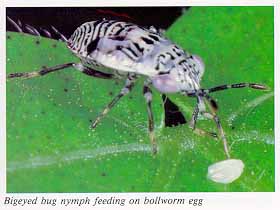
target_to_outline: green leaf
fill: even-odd
[[[167,32],[168,37],[188,51],[200,55],[206,63],[206,69],[202,82],[202,87],[211,87],[219,84],[241,82],[257,82],[269,85],[270,91],[266,92],[244,89],[229,90],[213,94],[220,106],[219,114],[229,142],[232,157],[244,160],[245,166],[243,175],[236,181],[228,185],[214,183],[206,178],[208,165],[225,158],[221,141],[195,134],[185,125],[165,129],[161,98],[157,90],[153,91],[153,108],[156,124],[156,135],[159,147],[159,154],[152,156],[147,131],[147,120],[146,105],[142,95],[142,86],[143,80],[139,81],[130,95],[122,99],[101,122],[95,130],[89,130],[91,122],[108,102],[116,95],[123,85],[123,81],[106,80],[89,77],[71,68],[47,75],[43,77],[25,80],[11,80],[7,82],[7,192],[119,192],[180,191],[274,191],[274,164],[273,55],[273,7],[194,7],[174,23]],[[7,33],[7,73],[33,71],[42,67],[77,61],[76,57],[72,55],[63,43],[52,40],[15,33]],[[174,94],[169,96],[181,109],[189,120],[194,104],[193,99]],[[214,123],[208,120],[199,119],[198,127],[215,131]]]

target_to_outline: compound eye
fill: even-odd
[[[200,76],[202,76],[203,72],[204,74],[205,65],[203,61],[200,56],[196,55],[193,55],[193,59],[194,61],[197,65],[199,69]]]

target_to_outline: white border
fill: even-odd
[[[1,67],[0,76],[0,100],[1,104],[0,109],[1,117],[0,124],[0,166],[0,209],[14,209],[10,206],[3,206],[3,200],[5,196],[6,186],[6,137],[6,124],[5,107],[6,103],[5,98],[6,89],[5,74],[5,19],[5,7],[11,6],[18,7],[22,6],[26,7],[35,6],[50,6],[54,7],[61,6],[156,6],[184,6],[188,5],[193,6],[218,5],[222,6],[226,5],[245,6],[253,5],[256,6],[269,6],[274,5],[275,19],[275,41],[274,45],[275,49],[275,124],[275,147],[276,151],[275,160],[275,167],[276,174],[275,187],[276,193],[148,193],[120,193],[122,194],[110,193],[102,194],[105,197],[116,196],[120,196],[128,198],[135,197],[143,197],[149,194],[149,197],[160,196],[167,198],[171,198],[175,197],[180,198],[204,198],[204,205],[200,207],[184,206],[165,206],[161,205],[147,206],[140,206],[133,208],[130,206],[122,207],[122,209],[188,209],[198,208],[203,209],[236,209],[240,208],[245,209],[280,209],[278,201],[280,197],[280,184],[279,180],[280,176],[280,145],[279,141],[280,133],[279,113],[280,105],[279,97],[280,83],[280,63],[279,48],[280,44],[279,37],[280,28],[279,24],[280,18],[280,1],[266,0],[235,0],[230,1],[220,0],[183,0],[176,0],[172,1],[168,0],[159,0],[155,1],[145,0],[135,0],[130,2],[121,0],[115,1],[110,0],[102,1],[96,1],[81,0],[77,1],[61,0],[29,0],[25,2],[21,0],[6,0],[0,6],[1,11],[0,15],[0,44],[0,63]],[[61,198],[86,197],[84,196],[95,197],[102,193],[80,194],[59,194],[51,193],[49,194],[8,194],[14,197],[27,197],[42,196],[52,198]],[[21,207],[21,209],[49,209],[47,206],[38,206]],[[73,207],[61,208],[63,207],[55,207],[55,209],[78,209]],[[111,209],[119,206],[108,206],[105,208]],[[100,208],[88,206],[88,209],[98,209]]]
[[[279,47],[277,47],[280,43],[279,41],[280,29],[279,19],[280,21],[280,2],[279,2],[275,5],[274,10],[274,71],[275,97],[275,101],[274,105],[275,109],[275,118],[274,116],[275,121],[275,180],[275,190],[279,195],[280,193],[280,179],[279,181],[280,175],[280,123],[280,93],[280,58],[280,54]],[[277,180],[276,178],[277,176],[278,178]]]
[[[5,72],[6,66],[6,56],[5,58],[6,52],[5,30],[6,29],[5,18],[5,9],[4,5],[0,5],[1,12],[0,13],[1,14],[0,21],[0,44],[1,42],[0,51],[0,64],[1,68],[0,75],[0,105],[1,103],[0,110],[0,142],[0,167],[1,165],[0,172],[0,190],[1,196],[4,191],[5,193],[6,185],[6,133],[6,101],[6,96],[5,98],[6,92],[6,77]],[[1,207],[1,202],[0,205]]]
[[[156,0],[152,1],[148,0],[136,0],[132,1],[126,0],[108,0],[104,1],[100,0],[99,1],[95,0],[96,1],[81,0],[77,1],[57,0],[40,1],[32,0],[26,1],[14,0],[5,0],[5,6],[14,6],[18,7],[22,6],[26,7],[31,6],[31,7],[36,6],[50,6],[54,7],[63,6],[117,6],[187,6],[185,5],[194,6],[199,6],[212,5],[210,6],[219,5],[223,6],[230,5],[240,6],[253,5],[258,6],[269,5],[273,5],[277,1],[269,0],[226,0],[172,0],[174,1],[166,0]]]

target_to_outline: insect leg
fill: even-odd
[[[78,64],[73,64],[73,67],[85,74],[89,76],[91,76],[104,79],[109,79],[113,78],[114,75],[113,74],[105,73],[101,71],[98,71],[83,65],[82,63],[76,63]]]
[[[114,98],[113,99],[104,109],[97,117],[94,122],[93,122],[91,127],[94,128],[95,128],[100,121],[113,107],[122,97],[126,95],[131,91],[134,86],[136,80],[136,76],[134,74],[130,74],[127,79],[125,85],[121,90],[119,94]]]
[[[213,107],[211,102],[210,99],[212,98],[208,97],[205,97],[208,103],[207,103],[211,112],[212,113],[204,112],[202,113],[206,118],[214,120],[215,123],[219,132],[221,138],[223,142],[225,154],[226,154],[227,158],[230,158],[229,149],[228,150],[227,140],[225,136],[225,134],[221,125],[219,117],[217,116],[215,107]]]
[[[148,119],[149,125],[148,123],[149,135],[150,141],[152,146],[152,150],[153,154],[156,154],[157,152],[157,146],[154,131],[154,121],[152,109],[151,105],[152,101],[152,92],[150,88],[149,87],[147,82],[146,81],[143,88],[143,92],[147,105]]]
[[[40,70],[31,72],[24,72],[12,73],[8,74],[7,78],[9,79],[16,78],[24,78],[26,79],[41,76],[43,76],[49,73],[60,70],[73,66],[74,63],[65,63],[67,64],[62,64],[55,66],[47,68],[44,68]]]
[[[55,66],[41,69],[41,70],[30,72],[24,72],[12,73],[8,74],[7,78],[9,79],[18,78],[22,78],[27,79],[40,76],[43,76],[49,73],[61,70],[69,67],[73,67],[85,74],[89,75],[90,76],[106,79],[112,78],[112,75],[110,74],[104,73],[100,71],[95,70],[88,67],[83,66],[81,63],[65,63],[67,64],[62,64]]]
[[[217,138],[217,134],[213,132],[206,131],[198,128],[196,128],[196,124],[198,116],[199,113],[203,113],[205,112],[205,108],[203,100],[201,100],[198,96],[197,101],[197,103],[193,112],[192,117],[189,123],[189,127],[196,133],[203,136],[207,135],[211,137]]]

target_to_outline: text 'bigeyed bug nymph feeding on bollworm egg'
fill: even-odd
[[[222,128],[221,123],[217,114],[217,104],[214,99],[209,95],[213,92],[220,91],[232,88],[241,88],[248,87],[261,90],[267,89],[264,85],[252,83],[242,83],[216,86],[211,88],[205,89],[200,87],[200,82],[204,72],[205,67],[202,60],[199,56],[190,54],[164,36],[161,31],[153,27],[145,28],[132,23],[113,20],[102,19],[84,23],[76,29],[69,39],[54,28],[54,30],[66,44],[70,51],[81,60],[77,63],[66,63],[32,72],[16,73],[12,73],[7,76],[8,79],[17,78],[30,78],[47,75],[49,73],[72,67],[85,74],[92,77],[107,79],[125,79],[125,85],[120,91],[104,109],[92,123],[93,130],[100,121],[114,106],[120,99],[131,91],[137,79],[142,76],[146,78],[143,87],[144,100],[146,100],[148,116],[148,129],[153,153],[155,154],[158,149],[154,133],[154,122],[152,110],[152,92],[150,87],[152,86],[161,93],[179,93],[188,97],[194,97],[198,100],[188,125],[198,134],[216,137],[215,133],[205,131],[196,127],[198,115],[202,115],[206,118],[214,121],[223,144],[226,157],[230,160],[230,155],[225,134]],[[20,30],[20,26],[8,17],[8,21]],[[212,168],[210,174],[215,174],[216,167]],[[36,29],[30,26],[29,30],[37,33]],[[243,171],[243,164],[239,162],[240,167]]]

